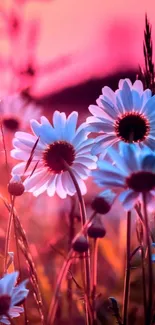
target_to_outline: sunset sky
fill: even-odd
[[[37,73],[37,77],[31,91],[32,95],[39,97],[46,94],[58,92],[60,90],[80,83],[95,77],[105,77],[113,74],[118,71],[132,70],[136,70],[139,64],[143,65],[143,35],[145,12],[147,12],[150,21],[153,26],[153,38],[155,35],[155,29],[154,0],[145,0],[136,3],[135,0],[110,0],[106,1],[102,0],[70,0],[28,1],[14,0],[1,3],[1,31],[0,52],[1,64],[0,71],[2,76],[5,76],[6,86],[10,78],[11,70],[10,65],[4,64],[10,57],[15,68],[19,70],[21,65],[23,68],[27,63],[32,58],[36,66],[42,67]],[[8,27],[10,19],[6,19],[6,17],[11,17],[12,13],[17,15],[21,23],[19,34],[18,34],[11,43],[8,36]]]

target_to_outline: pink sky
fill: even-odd
[[[149,18],[153,26],[153,36],[155,36],[155,4],[153,0],[145,0],[141,1],[129,0],[63,0],[39,1],[36,0],[32,1],[25,1],[24,8],[16,9],[20,16],[24,17],[22,31],[13,47],[10,46],[5,32],[0,42],[1,58],[5,59],[12,56],[14,64],[18,67],[20,63],[25,64],[29,57],[33,55],[35,59],[35,64],[43,66],[52,63],[52,68],[47,70],[38,77],[32,89],[32,95],[39,96],[58,91],[66,87],[76,84],[94,77],[106,76],[114,73],[119,70],[136,69],[139,64],[143,65],[143,52],[142,47],[145,12],[147,12]],[[34,33],[37,37],[34,41],[34,48],[30,50],[28,47],[28,41],[30,33],[32,41]],[[1,74],[5,72],[5,76],[6,88],[10,75],[10,67],[7,80],[6,77],[8,69],[3,68]],[[35,23],[38,23],[38,32],[35,31]],[[6,0],[6,4],[10,4],[10,0]],[[4,29],[2,21],[0,26]],[[6,12],[8,12],[9,5]]]

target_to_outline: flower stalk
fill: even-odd
[[[12,225],[13,217],[14,205],[15,201],[15,197],[14,196],[11,200],[11,210],[10,210],[8,223],[6,235],[5,243],[4,264],[4,275],[7,271],[7,258],[9,249],[10,239]]]
[[[97,280],[97,266],[98,250],[98,238],[95,238],[93,242],[93,254],[92,271],[92,301],[93,317],[93,321],[94,325],[96,321],[96,311],[95,304],[96,296]]]
[[[147,250],[148,264],[148,277],[149,275],[148,284],[148,293],[147,310],[145,322],[145,325],[150,325],[151,323],[152,306],[153,300],[153,277],[152,260],[151,246],[150,237],[150,233],[148,221],[147,206],[146,198],[146,194],[144,191],[143,196],[143,200],[144,218],[145,225],[146,237]]]
[[[123,307],[123,325],[127,325],[128,323],[128,308],[129,304],[130,288],[130,264],[131,258],[130,260],[131,254],[131,211],[128,211],[127,214],[127,232],[126,249],[126,270],[125,279],[124,290]]]

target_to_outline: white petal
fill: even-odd
[[[100,118],[101,117],[105,118],[104,117],[103,109],[96,105],[90,105],[88,108],[91,113],[95,116]],[[107,117],[108,119],[108,116]]]
[[[52,175],[50,179],[48,184],[47,193],[50,197],[54,196],[56,188],[56,184],[55,186],[57,175]]]
[[[63,139],[64,137],[64,133],[66,121],[66,114],[64,112],[60,113],[59,111],[55,111],[53,115],[53,123],[56,133],[57,134],[59,139]]]
[[[13,289],[14,286],[17,280],[18,274],[18,272],[15,272],[8,274],[3,277],[0,281],[0,294],[7,294],[11,296]]]
[[[119,82],[118,87],[119,85],[119,89],[122,89],[124,85],[125,81],[128,85],[130,89],[132,86],[132,84],[129,78],[124,78],[126,79],[120,79]]]
[[[36,172],[31,176],[27,178],[24,182],[25,190],[28,191],[37,185],[38,181],[39,183],[41,179],[42,181],[47,174],[47,170],[45,167],[44,169],[40,170],[42,171]]]
[[[61,176],[63,175],[59,174],[57,177],[56,182],[56,192],[60,198],[64,199],[65,197],[66,199],[67,194],[63,186],[62,182],[62,178]]]
[[[151,90],[150,89],[146,89],[146,91],[145,89],[141,97],[142,102],[142,106],[144,107],[148,100],[151,98],[152,94]]]
[[[74,195],[76,191],[75,186],[71,177],[68,172],[64,172],[62,175],[62,178],[63,186],[68,195],[72,196],[73,195]]]
[[[121,142],[119,147],[121,152],[122,152],[124,161],[125,161],[126,165],[131,172],[132,172],[136,171],[140,169],[139,157],[137,157],[137,146],[136,146],[133,144],[126,144],[122,142]]]
[[[153,114],[154,115],[155,99],[155,95],[151,97],[146,103],[143,108],[141,112],[145,114],[146,116],[146,117],[150,118]]]
[[[132,88],[136,90],[136,92],[137,90],[139,94],[142,94],[143,90],[143,84],[140,80],[136,80],[133,85]]]
[[[108,98],[111,102],[111,103],[115,104],[115,94],[113,90],[107,86],[106,86],[102,88],[102,92],[103,96]]]
[[[126,164],[122,156],[120,156],[120,154],[115,150],[111,147],[107,150],[107,152],[108,154],[112,160],[121,171],[122,172],[124,172],[124,174],[128,174],[129,170],[129,169]]]
[[[133,208],[136,203],[136,202],[138,198],[139,194],[138,192],[134,192],[133,190],[127,190],[123,192],[119,195],[119,198],[122,203],[124,208],[129,211],[129,210]]]
[[[64,137],[66,140],[71,141],[73,139],[76,129],[78,116],[78,112],[73,111],[68,117],[66,121],[66,122]]]
[[[31,154],[31,152],[22,151],[19,149],[13,149],[11,152],[12,157],[16,158],[17,159],[26,161],[30,158]],[[36,161],[41,159],[42,155],[42,152],[40,151],[36,151],[38,152],[35,152],[33,160],[37,160]]]
[[[133,107],[133,103],[131,90],[127,82],[125,81],[124,80],[123,87],[120,94],[121,94],[121,98],[125,109],[125,111],[131,111]]]

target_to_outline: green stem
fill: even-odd
[[[10,210],[8,223],[6,235],[5,246],[5,251],[4,255],[5,253],[4,262],[4,275],[7,271],[7,258],[9,249],[10,237],[12,225],[13,216],[13,212],[14,206],[15,198],[14,196],[11,200],[11,210]]]
[[[77,194],[79,202],[81,215],[81,221],[83,227],[87,220],[87,219],[85,207],[84,201],[82,196],[81,191],[75,176],[74,175],[69,165],[64,161],[63,164],[64,162],[65,167],[69,174],[74,184]],[[90,282],[91,284],[90,277],[90,263],[89,250],[87,254],[85,254],[85,273],[86,289],[86,293],[89,300],[90,294]]]
[[[142,280],[143,290],[143,294],[144,310],[144,315],[145,323],[146,323],[147,307],[147,301],[146,286],[146,282],[145,267],[145,255],[143,245],[141,248],[141,255],[142,271]]]
[[[127,232],[126,249],[126,270],[125,279],[124,290],[123,307],[123,325],[127,325],[128,323],[128,307],[129,303],[130,287],[130,265],[131,247],[131,211],[128,211],[127,216]]]
[[[152,304],[153,296],[152,298],[153,288],[153,277],[152,260],[152,256],[150,238],[150,232],[149,228],[147,210],[146,193],[143,193],[143,201],[144,217],[146,236],[146,240],[148,252],[148,273],[149,277],[148,288],[148,298],[147,313],[146,318],[145,325],[150,325],[151,323]]]
[[[97,280],[97,266],[98,250],[98,239],[96,239],[98,238],[94,239],[94,246],[93,244],[94,248],[93,255],[92,272],[92,299],[93,315],[93,322],[95,325],[96,321],[96,313],[95,302],[96,296]]]
[[[48,316],[47,320],[47,324],[50,325],[54,323],[57,308],[58,302],[58,298],[62,282],[68,270],[74,256],[74,252],[72,247],[68,253],[67,257],[64,262],[59,274],[56,285],[55,291],[53,295],[53,298],[50,304]],[[90,222],[92,221],[96,214],[94,211],[91,217],[85,224],[82,228],[80,232],[74,237],[77,238],[82,234],[85,233],[87,229]]]

